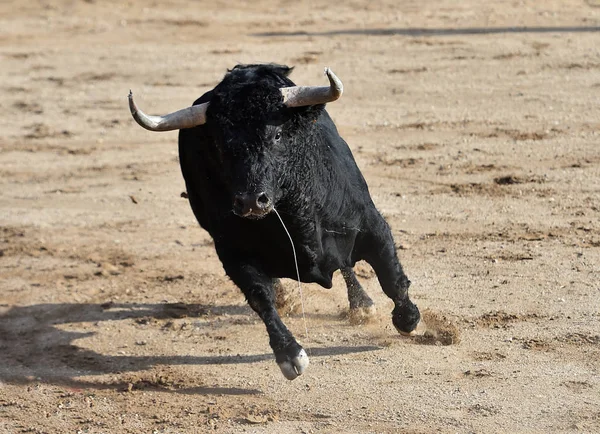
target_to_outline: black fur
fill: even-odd
[[[315,282],[327,288],[332,287],[332,274],[339,269],[351,269],[357,261],[364,259],[372,265],[385,292],[394,302],[393,323],[400,331],[411,332],[419,322],[419,311],[409,299],[407,291],[410,284],[398,260],[389,227],[374,206],[366,183],[355,162],[350,150],[322,105],[290,109],[284,106],[279,88],[295,85],[288,77],[292,68],[276,65],[238,65],[227,73],[221,83],[194,103],[210,102],[205,125],[180,131],[179,142],[180,162],[191,206],[200,224],[214,239],[217,252],[226,272],[244,293],[250,305],[264,320],[278,364],[293,360],[301,348],[281,321],[274,307],[273,279],[282,277],[296,279],[296,273],[290,242],[276,215],[272,213],[254,218],[240,217],[232,212],[232,203],[237,194],[266,192],[283,219],[295,243],[301,281]]]

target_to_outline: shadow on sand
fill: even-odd
[[[272,353],[249,355],[155,356],[106,355],[75,345],[73,341],[94,335],[96,332],[82,332],[63,330],[57,326],[75,323],[98,323],[131,319],[142,325],[151,321],[178,318],[202,318],[209,320],[224,316],[240,323],[254,323],[254,313],[246,306],[213,306],[193,304],[108,304],[43,304],[5,308],[4,312],[0,311],[0,381],[12,384],[25,384],[33,382],[40,382],[73,388],[126,389],[127,383],[108,383],[77,380],[80,376],[143,371],[158,365],[212,365],[249,364],[275,359]],[[334,347],[308,349],[312,358],[379,350],[378,346],[338,346]],[[219,394],[239,395],[261,393],[257,390],[223,387],[194,387],[186,389],[163,389],[178,393]],[[113,339],[118,342],[118,334]]]
[[[460,28],[390,28],[352,29],[348,29],[318,32],[297,31],[291,32],[270,32],[254,33],[250,36],[261,37],[286,37],[309,36],[328,36],[351,35],[391,36],[396,35],[414,37],[441,36],[483,35],[517,33],[587,33],[600,32],[600,26],[591,26],[587,27],[575,26],[541,26],[539,27],[482,27]]]

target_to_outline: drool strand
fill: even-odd
[[[298,264],[296,252],[293,240],[278,211],[274,207],[273,210],[279,219],[290,241],[292,248],[296,270],[298,286],[300,295],[301,306],[303,323],[304,325],[306,339],[308,344],[309,339],[306,319],[305,317],[305,313],[303,295]]]

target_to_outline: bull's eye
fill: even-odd
[[[275,141],[279,141],[281,138],[281,133],[282,132],[278,131],[275,136]]]

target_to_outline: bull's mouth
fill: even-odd
[[[265,209],[255,209],[257,210],[251,209],[243,214],[234,210],[234,213],[240,217],[247,218],[247,219],[256,220],[261,219],[265,217],[270,213],[272,212],[273,208],[272,206]]]

